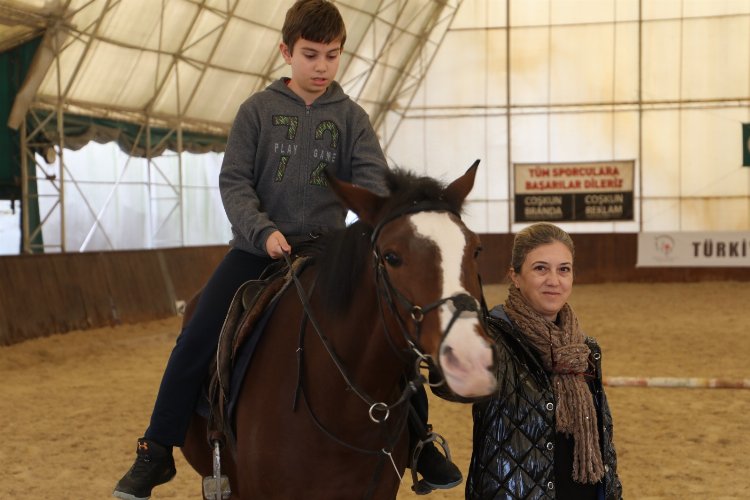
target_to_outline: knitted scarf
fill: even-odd
[[[604,471],[600,450],[597,417],[591,392],[584,377],[587,367],[590,350],[584,342],[584,336],[579,327],[577,317],[567,302],[558,314],[557,324],[544,318],[532,309],[515,286],[511,283],[505,306],[506,313],[525,336],[541,357],[545,370],[551,374],[551,380],[556,399],[556,430],[574,438],[573,478],[576,482],[594,484],[603,477]]]

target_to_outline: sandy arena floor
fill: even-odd
[[[0,499],[108,499],[116,481],[132,462],[135,440],[145,429],[163,368],[178,330],[180,318],[58,335],[0,348],[0,420],[2,428]],[[598,339],[603,348],[604,371],[607,376],[640,376],[750,378],[750,314],[748,310],[750,283],[723,282],[686,284],[616,284],[576,286],[571,302],[586,332]],[[614,415],[620,474],[627,499],[750,499],[750,475],[745,471],[750,443],[750,390],[670,388],[611,388],[607,390]],[[456,462],[465,471],[471,451],[471,408],[432,399],[430,421],[448,439]],[[200,499],[200,480],[178,453],[178,475],[172,482],[155,490],[154,499]],[[405,479],[398,500],[425,498],[433,500],[463,499],[463,486],[419,498],[410,491],[410,480]],[[505,299],[505,286],[489,286],[486,293],[490,305]]]

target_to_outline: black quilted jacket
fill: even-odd
[[[520,499],[561,499],[556,496],[554,480],[554,448],[555,444],[554,399],[550,381],[538,358],[512,324],[500,305],[491,311],[489,321],[491,334],[495,337],[498,347],[498,390],[495,397],[473,405],[474,425],[473,451],[466,484],[466,498],[479,500]],[[612,439],[612,418],[602,386],[601,375],[601,350],[594,339],[587,337],[586,342],[591,350],[591,359],[596,374],[591,385],[599,417],[602,456],[605,467],[605,477],[597,486],[597,497],[602,500],[619,500],[622,496],[622,487],[616,472],[616,455]]]

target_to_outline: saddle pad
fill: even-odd
[[[300,275],[311,259],[304,256],[297,256],[288,270],[278,269],[263,280],[249,281],[243,284],[235,295],[224,323],[218,345],[217,359],[211,370],[216,370],[204,386],[204,397],[199,399],[195,411],[209,421],[209,430],[219,430],[224,433],[227,439],[233,440],[235,408],[246,372],[261,336],[280,298],[292,283],[294,275]],[[223,408],[216,408],[220,400],[224,402]]]
[[[252,357],[259,341],[272,314],[279,300],[278,295],[266,308],[264,312],[255,325],[251,334],[243,342],[236,354],[232,371],[230,383],[230,391],[226,409],[226,414],[231,425],[229,426],[233,434],[235,430],[235,419],[234,415],[240,392],[248,368]]]
[[[274,310],[280,297],[275,297],[268,305],[263,313],[257,321],[249,334],[247,334],[243,342],[239,347],[236,353],[230,379],[230,388],[226,412],[231,422],[231,431],[234,432],[234,412],[245,375],[257,345]],[[205,391],[204,391],[196,406],[195,412],[204,418],[209,419],[211,410],[211,404]]]

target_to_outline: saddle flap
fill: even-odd
[[[260,334],[266,320],[260,321],[270,310],[292,281],[292,273],[300,274],[308,257],[298,257],[293,261],[291,270],[287,268],[278,268],[264,279],[247,281],[240,286],[234,296],[221,331],[209,387],[209,398],[210,410],[209,427],[229,437],[227,430],[231,429],[231,396],[235,391],[234,377],[242,378]],[[234,373],[235,369],[241,369],[243,373]],[[244,359],[241,363],[237,361],[240,356]],[[252,344],[246,349],[242,348],[247,344]],[[247,342],[252,337],[254,342]]]

